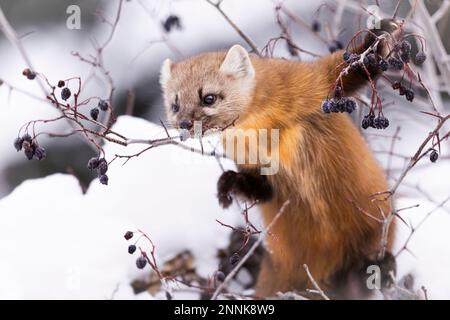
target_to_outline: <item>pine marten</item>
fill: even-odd
[[[341,113],[327,114],[321,111],[321,104],[335,87],[337,77],[344,68],[343,49],[311,63],[295,62],[282,59],[262,58],[249,54],[242,46],[236,45],[227,51],[201,54],[177,63],[166,60],[161,68],[160,81],[163,91],[168,121],[175,127],[192,130],[194,121],[201,121],[204,128],[234,126],[226,130],[272,128],[279,128],[279,171],[272,175],[261,175],[259,169],[260,164],[237,164],[238,172],[225,171],[218,181],[218,200],[225,209],[232,203],[232,195],[252,201],[257,200],[262,212],[264,222],[268,225],[288,198],[290,202],[265,241],[267,250],[256,286],[256,296],[269,297],[279,292],[294,290],[301,291],[312,286],[303,267],[306,263],[316,282],[326,291],[338,297],[344,284],[365,271],[365,266],[377,262],[383,225],[375,218],[382,218],[380,209],[387,215],[391,208],[387,201],[374,204],[372,195],[389,189],[385,175],[348,115]],[[369,33],[360,46],[348,51],[361,54],[377,40],[373,34],[389,34],[376,47],[377,53],[384,58],[389,53],[398,25],[392,21],[382,20],[381,29]],[[369,83],[367,73],[351,69],[339,82],[346,97]],[[385,257],[389,257],[395,230],[391,224]],[[380,71],[377,67],[368,67],[370,78],[375,79]],[[343,293],[340,297],[352,297]]]

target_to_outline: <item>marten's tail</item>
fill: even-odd
[[[324,68],[325,74],[327,73],[330,87],[331,94],[337,85],[341,87],[344,95],[352,95],[355,91],[368,84],[369,79],[375,80],[380,73],[388,68],[387,59],[392,51],[397,38],[401,31],[401,27],[391,19],[385,19],[380,21],[380,28],[371,30],[366,32],[363,44],[357,46],[353,44],[355,41],[351,42],[347,50],[340,50],[318,61],[318,64]]]

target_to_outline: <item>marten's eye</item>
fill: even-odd
[[[213,94],[208,94],[203,97],[202,100],[203,105],[209,106],[214,104],[216,102],[217,98],[217,96]]]
[[[177,104],[172,104],[171,107],[172,112],[176,113],[177,112],[179,111],[179,105]]]

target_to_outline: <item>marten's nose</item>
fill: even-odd
[[[180,124],[180,128],[183,129],[191,130],[189,129],[191,129],[193,125],[192,121],[188,120],[182,120]]]

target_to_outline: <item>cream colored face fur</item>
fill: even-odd
[[[226,54],[222,52],[214,53],[207,53],[192,57],[178,63],[172,63],[168,58],[162,65],[160,77],[160,81],[163,92],[167,118],[171,125],[178,128],[183,121],[201,121],[203,130],[214,128],[222,128],[229,125],[240,116],[247,106],[251,99],[254,83],[255,72],[246,49],[236,44]],[[210,105],[205,104],[203,100],[206,95],[211,95],[215,96],[215,102]]]

